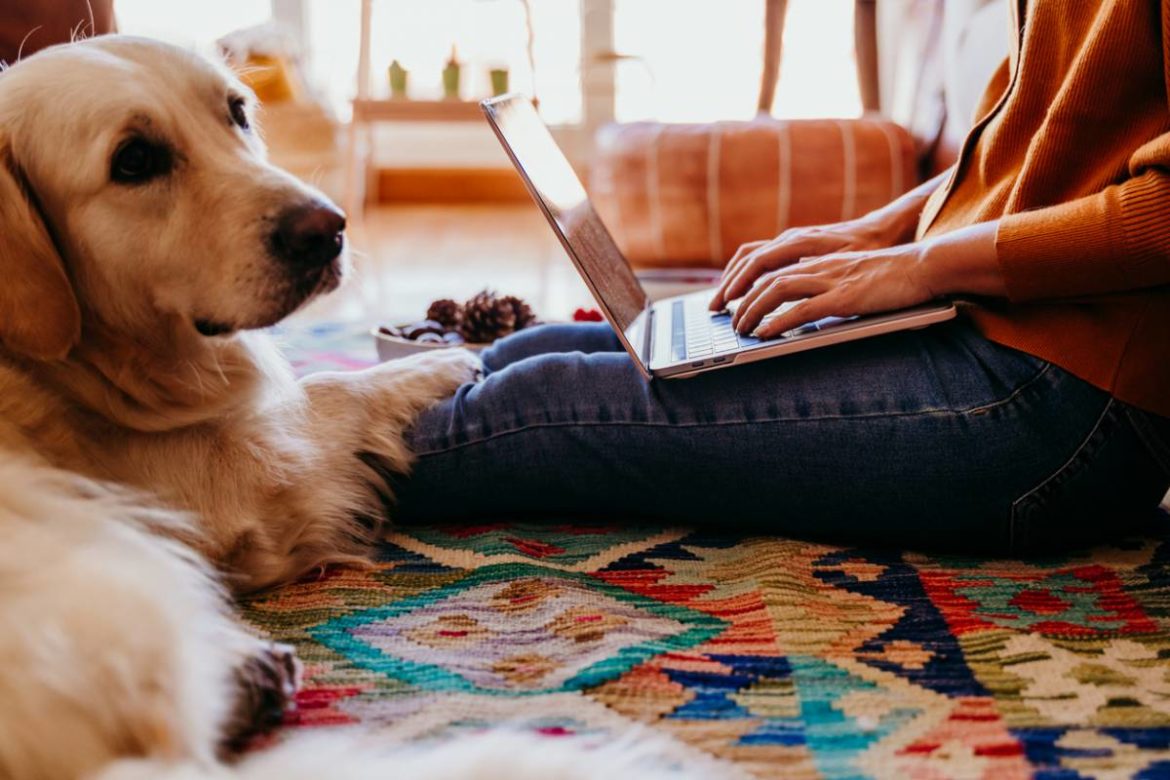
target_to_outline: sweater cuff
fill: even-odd
[[[1161,285],[1170,282],[1170,220],[1165,219],[1170,207],[1170,181],[1162,174],[1152,171],[1088,197],[1047,208],[1008,215],[1001,219],[997,237],[997,253],[1009,298],[1016,302],[1044,299],[1091,296]]]

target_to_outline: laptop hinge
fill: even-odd
[[[654,318],[655,310],[651,303],[648,302],[644,311],[644,322],[645,332],[642,350],[644,364],[649,367],[653,359],[653,338],[655,329]]]

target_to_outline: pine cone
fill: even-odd
[[[463,309],[463,318],[458,330],[468,343],[488,343],[513,332],[516,327],[516,314],[512,306],[504,304],[490,291],[484,290],[465,303]]]
[[[536,322],[536,317],[535,313],[529,304],[519,297],[513,296],[506,296],[500,299],[501,306],[506,306],[511,308],[514,314],[515,320],[515,330],[521,330],[530,326]]]
[[[432,302],[427,311],[426,319],[437,321],[448,329],[457,329],[462,319],[462,306],[456,301],[449,299],[441,299]]]

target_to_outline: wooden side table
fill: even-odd
[[[361,0],[361,11],[357,95],[352,104],[352,117],[349,125],[346,163],[344,205],[347,213],[356,218],[362,214],[365,206],[377,192],[377,182],[373,159],[375,126],[382,122],[482,122],[483,118],[477,101],[453,100],[416,100],[404,98],[376,99],[372,97],[371,80],[371,25],[373,0]]]

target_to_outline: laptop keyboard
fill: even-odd
[[[672,356],[675,361],[694,360],[723,355],[760,344],[763,340],[750,336],[737,334],[731,326],[732,316],[729,312],[713,313],[706,307],[706,298],[689,298],[684,300],[677,300],[672,303]],[[782,338],[818,330],[818,322],[810,324],[784,334]],[[792,306],[795,302],[781,307],[779,313]]]
[[[697,359],[725,354],[760,343],[760,339],[738,334],[732,329],[730,312],[715,313],[708,311],[701,302],[689,305],[681,300],[672,303],[672,355],[675,360]]]

